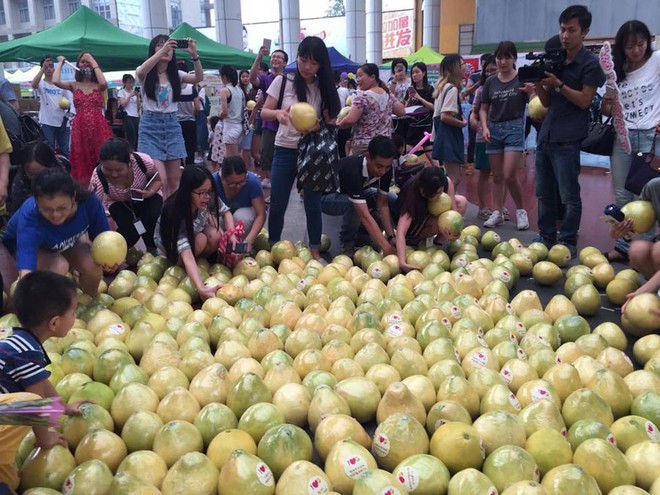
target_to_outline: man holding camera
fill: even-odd
[[[539,207],[538,225],[540,234],[537,240],[550,247],[557,242],[557,225],[560,204],[564,204],[565,210],[559,231],[559,243],[566,245],[574,257],[577,251],[577,235],[581,220],[582,206],[578,179],[580,170],[580,143],[587,136],[589,123],[589,109],[597,88],[605,83],[605,76],[595,55],[588,52],[583,43],[590,27],[592,15],[584,5],[574,5],[565,9],[559,17],[560,31],[559,36],[562,47],[565,51],[565,58],[557,71],[545,72],[545,77],[535,83],[535,89],[542,103],[548,110],[541,126],[536,153],[536,191]]]

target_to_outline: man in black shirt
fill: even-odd
[[[376,244],[380,247],[385,255],[396,253],[394,232],[390,204],[396,204],[396,195],[388,192],[392,179],[392,163],[396,155],[396,150],[392,139],[382,136],[377,136],[371,140],[365,155],[347,157],[340,160],[336,171],[339,178],[339,191],[324,195],[322,199],[322,213],[333,216],[344,215],[340,236],[343,252],[352,254],[356,235],[361,224]],[[382,224],[382,229],[371,214],[369,209],[375,201]],[[381,232],[385,229],[385,235]]]
[[[559,205],[564,204],[565,212],[559,231],[559,242],[567,246],[574,257],[577,251],[577,233],[580,226],[582,207],[578,178],[580,170],[580,143],[587,136],[589,120],[589,108],[597,88],[605,82],[605,76],[596,57],[588,52],[583,44],[591,23],[591,14],[585,6],[575,5],[565,9],[559,17],[560,30],[559,37],[566,54],[560,76],[546,72],[546,77],[534,85],[540,100],[548,109],[539,133],[536,155],[536,190],[539,206],[538,226],[540,236],[536,239],[551,247],[557,240],[557,225]],[[559,193],[561,201],[556,200]]]

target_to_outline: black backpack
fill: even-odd
[[[0,98],[0,115],[12,146],[13,150],[10,156],[10,165],[21,165],[22,161],[22,151],[25,145],[32,141],[46,141],[45,136],[38,122],[28,115],[22,115],[6,100]]]
[[[109,192],[109,186],[107,180],[103,172],[100,163],[96,167],[96,172],[99,179],[102,185],[105,194],[107,195]],[[146,175],[147,173],[147,169],[145,164],[143,160],[138,153],[133,152],[132,155],[135,159],[141,171]]]

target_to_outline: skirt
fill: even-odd
[[[139,132],[138,151],[147,154],[153,159],[164,161],[183,159],[187,158],[187,153],[181,128],[177,117],[176,112],[164,113],[149,111],[144,111],[139,126]]]

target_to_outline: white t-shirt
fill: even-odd
[[[130,93],[122,88],[117,93],[118,98],[125,98],[130,95],[130,98],[128,104],[124,108],[128,116],[133,117],[138,117],[138,96],[132,92]]]
[[[73,99],[71,91],[63,90],[54,85],[49,83],[44,80],[41,80],[37,89],[37,94],[40,100],[39,121],[42,125],[57,127],[61,127],[66,111],[59,108],[59,103],[60,99],[65,96],[71,104]]]
[[[144,85],[144,81],[140,81],[141,85],[142,106],[144,111],[149,111],[161,113],[177,113],[177,102],[173,102],[173,93],[171,85],[169,82],[163,84],[158,82],[155,93],[157,100],[153,100],[146,96]],[[178,71],[178,72],[181,81],[186,74],[186,72]],[[141,66],[135,70],[139,71]]]
[[[290,123],[289,125],[279,125],[275,140],[275,145],[287,148],[294,149],[298,148],[298,142],[302,134],[296,130],[294,126]],[[315,108],[319,119],[322,119],[321,110],[321,99],[318,81],[315,80],[312,84],[307,84],[307,102]],[[293,104],[298,102],[294,86],[293,78],[286,81],[281,109],[287,110]],[[267,94],[278,100],[282,81],[282,76],[277,76],[273,81],[267,90]]]
[[[458,104],[458,89],[454,86],[447,90],[447,86],[451,83],[447,83],[443,86],[442,90],[434,100],[434,110],[433,117],[440,117],[443,112],[458,113],[459,109]],[[432,140],[435,140],[436,133],[435,126],[433,126],[432,133]]]
[[[626,78],[618,84],[621,94],[621,102],[627,127],[631,129],[639,129],[644,130],[654,128],[660,121],[660,51],[655,51],[647,62],[641,67],[626,74]]]

